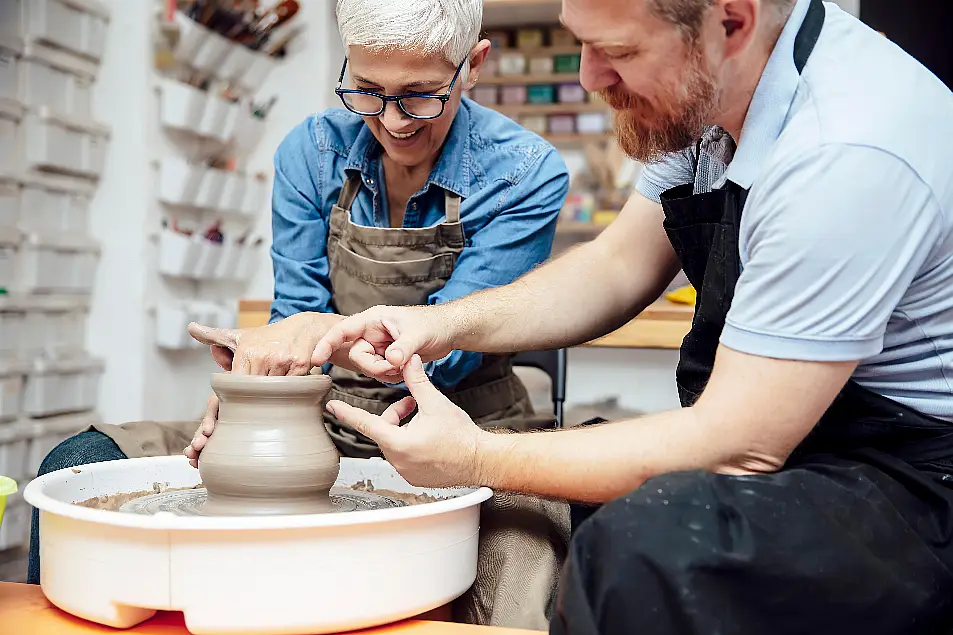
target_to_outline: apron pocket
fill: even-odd
[[[361,281],[378,285],[403,285],[449,279],[454,267],[455,259],[454,254],[446,253],[420,259],[390,262],[377,260],[362,256],[349,249],[343,244],[339,244],[335,250],[333,265],[339,267]]]

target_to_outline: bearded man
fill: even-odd
[[[614,107],[619,138],[628,154],[649,163],[626,210],[599,238],[507,285],[431,307],[377,307],[339,322],[318,344],[311,363],[321,365],[346,344],[361,371],[384,381],[405,381],[412,394],[379,417],[334,400],[328,409],[379,444],[388,460],[412,483],[433,486],[476,484],[588,504],[589,518],[577,523],[551,628],[553,633],[742,633],[950,633],[953,598],[953,151],[953,94],[913,58],[837,7],[817,0],[563,0],[563,22],[583,41],[582,83]],[[683,344],[676,377],[683,409],[630,420],[536,434],[495,434],[481,429],[429,383],[420,363],[460,350],[496,353],[572,346],[614,330],[654,301],[681,268],[699,292],[694,323]]]

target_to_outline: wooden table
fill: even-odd
[[[52,606],[44,596],[39,586],[0,582],[0,635],[123,635],[190,635],[185,627],[182,615],[178,613],[160,612],[153,618],[133,628],[121,631],[76,618]],[[383,627],[361,631],[362,635],[543,635],[537,631],[492,628],[433,621],[412,620]]]
[[[694,306],[675,303],[662,299],[648,307],[642,314],[615,332],[588,343],[586,347],[609,348],[637,348],[678,349],[683,339],[690,329],[694,311]],[[247,299],[239,301],[238,328],[246,328],[267,324],[270,316],[271,300],[262,300]]]

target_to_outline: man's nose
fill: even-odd
[[[580,82],[584,89],[590,92],[596,92],[617,84],[620,78],[604,57],[587,44],[583,44],[581,57],[580,74]]]

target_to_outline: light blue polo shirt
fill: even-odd
[[[831,3],[825,3],[826,19],[818,44],[800,77],[793,63],[793,44],[811,0],[799,0],[767,65],[754,97],[736,150],[718,139],[703,149],[695,187],[698,193],[722,186],[727,179],[750,190],[740,226],[741,275],[721,339],[723,345],[745,353],[781,359],[861,362],[853,377],[860,385],[929,415],[953,421],[953,93],[930,72],[886,38]],[[646,168],[636,188],[654,201],[664,189],[692,182],[694,150],[685,150]]]

